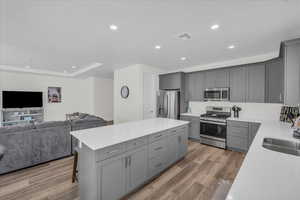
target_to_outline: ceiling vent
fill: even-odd
[[[178,34],[178,38],[183,40],[187,40],[191,39],[191,35],[187,33],[183,33],[179,35]]]

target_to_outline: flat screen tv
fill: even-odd
[[[39,107],[43,107],[43,94],[42,92],[22,91],[2,91],[2,104],[3,108],[22,108]]]

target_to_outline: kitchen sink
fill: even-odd
[[[272,138],[264,138],[263,143],[263,147],[270,150],[287,154],[298,156],[300,156],[300,143],[298,142],[284,140]]]

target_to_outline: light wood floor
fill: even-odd
[[[165,172],[160,176],[136,192],[123,199],[128,200],[148,200],[152,199],[173,200],[211,200],[220,190],[223,195],[228,191],[229,187],[222,187],[222,185],[231,185],[241,165],[244,158],[244,154],[220,149],[189,141],[187,156]],[[51,162],[27,169],[22,170],[5,175],[0,176],[0,200],[79,200],[78,193],[78,183],[72,184],[71,179],[72,166],[73,162],[73,157],[69,157],[61,160]]]

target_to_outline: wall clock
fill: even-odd
[[[127,86],[123,86],[121,89],[121,97],[125,99],[126,98],[129,96],[129,88]]]

